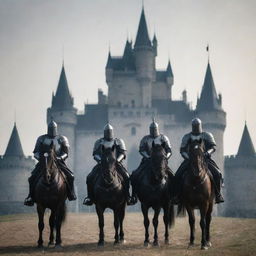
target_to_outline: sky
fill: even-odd
[[[46,132],[46,110],[51,104],[52,92],[56,90],[63,60],[70,89],[74,98],[76,107],[81,111],[86,102],[97,103],[97,92],[100,87],[107,93],[107,86],[105,80],[105,68],[109,48],[112,55],[122,55],[127,37],[134,40],[136,35],[142,4],[142,0],[0,0],[0,147],[0,155],[4,154],[15,119],[25,154],[31,155],[33,150],[35,141],[38,136]],[[227,114],[227,125],[224,138],[224,151],[227,156],[237,152],[245,121],[246,120],[254,145],[256,145],[256,34],[255,30],[256,20],[256,0],[144,0],[145,13],[151,39],[155,32],[158,40],[158,55],[156,64],[158,69],[165,69],[169,58],[171,62],[174,75],[173,98],[179,100],[184,89],[188,90],[188,99],[195,108],[197,96],[201,90],[208,60],[206,48],[209,43],[210,62],[217,92],[222,94],[223,100],[223,107]]]

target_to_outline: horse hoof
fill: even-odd
[[[145,241],[144,243],[144,247],[149,247],[150,244],[149,241]]]
[[[205,244],[205,246],[201,246],[201,250],[208,250],[208,248]]]
[[[114,246],[118,246],[120,243],[120,241],[114,241]]]
[[[207,243],[207,247],[212,247],[212,244],[209,240]]]
[[[39,244],[38,243],[37,248],[40,249],[44,248],[43,244]]]
[[[120,244],[126,244],[126,240],[125,239],[121,239],[120,242]]]
[[[60,250],[58,249],[63,249],[62,245],[60,244],[55,244],[54,249]]]
[[[161,246],[160,245],[158,241],[154,241],[153,244],[153,246],[157,247]]]
[[[104,247],[104,241],[99,241],[98,243],[98,247]]]
[[[50,247],[54,246],[54,243],[53,242],[49,242],[48,245],[48,247]]]
[[[169,245],[170,243],[168,239],[166,239],[165,242],[166,245]]]

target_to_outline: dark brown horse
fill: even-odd
[[[179,213],[185,207],[188,213],[190,228],[190,241],[189,246],[194,246],[195,230],[195,220],[194,209],[199,209],[201,218],[200,220],[200,224],[202,232],[201,245],[201,249],[207,249],[211,246],[210,237],[210,230],[211,216],[213,208],[215,195],[214,190],[208,171],[207,163],[204,154],[204,144],[202,140],[203,139],[192,141],[189,150],[190,166],[184,177],[182,192],[181,203],[179,206]]]
[[[49,146],[42,146],[41,151],[39,163],[40,168],[41,172],[41,176],[38,181],[35,187],[34,196],[35,201],[37,205],[38,218],[39,218],[38,226],[39,232],[38,247],[43,247],[43,240],[42,235],[44,227],[44,217],[45,209],[48,208],[51,210],[51,214],[49,220],[50,229],[49,246],[54,244],[54,230],[56,230],[56,235],[55,246],[60,248],[61,244],[61,225],[65,218],[66,209],[65,202],[67,198],[67,189],[65,181],[65,178],[58,168],[56,156],[53,143]]]
[[[112,209],[114,213],[114,218],[115,238],[114,244],[124,243],[123,221],[125,216],[126,199],[125,198],[125,191],[122,178],[117,171],[118,166],[117,165],[115,147],[109,148],[102,147],[101,172],[96,179],[94,186],[94,191],[96,210],[98,216],[100,233],[99,232],[99,237],[98,246],[104,246],[104,212],[106,208]]]
[[[155,145],[153,142],[151,156],[146,169],[145,170],[143,175],[140,180],[134,182],[138,185],[136,185],[136,192],[141,203],[141,207],[144,218],[145,235],[144,246],[148,246],[150,242],[149,237],[149,223],[150,225],[148,214],[149,208],[152,207],[154,211],[153,223],[154,229],[154,237],[153,246],[159,246],[158,237],[158,217],[162,208],[164,213],[163,219],[165,227],[165,243],[168,244],[169,242],[169,228],[173,225],[174,221],[174,208],[170,201],[171,177],[172,175],[168,166],[166,155],[164,148],[160,145]]]

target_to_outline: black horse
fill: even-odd
[[[174,207],[171,203],[170,199],[173,176],[168,166],[166,155],[164,148],[160,145],[155,145],[153,141],[151,157],[147,165],[148,167],[144,172],[140,180],[134,180],[133,174],[131,177],[132,181],[132,185],[135,184],[137,185],[132,187],[136,192],[141,203],[141,207],[144,218],[145,233],[145,237],[144,246],[148,246],[150,241],[149,238],[149,231],[148,233],[149,224],[148,211],[151,206],[154,211],[153,223],[154,229],[154,237],[153,246],[159,246],[157,229],[158,227],[158,219],[161,209],[163,209],[164,213],[163,219],[165,227],[165,243],[168,244],[169,242],[169,228],[173,225],[174,221]]]
[[[38,225],[39,232],[38,247],[43,247],[43,240],[42,235],[44,227],[44,217],[45,209],[48,208],[51,210],[51,214],[49,220],[50,229],[49,246],[54,244],[54,230],[56,230],[56,235],[55,246],[60,248],[61,244],[61,227],[62,223],[65,219],[66,210],[65,201],[67,198],[67,188],[64,175],[62,174],[57,165],[57,161],[53,143],[49,146],[42,146],[39,163],[41,172],[41,176],[38,181],[35,187],[34,194],[34,198],[37,205],[37,211],[39,220]]]
[[[201,248],[203,250],[207,249],[211,246],[210,237],[210,231],[211,215],[213,208],[215,195],[214,190],[209,173],[207,163],[204,154],[204,144],[201,138],[199,141],[195,140],[195,141],[191,143],[189,151],[190,162],[190,166],[187,172],[184,177],[181,200],[181,204],[179,206],[178,213],[183,212],[185,207],[189,215],[190,233],[190,242],[189,246],[194,246],[195,230],[195,222],[194,209],[199,209],[201,217],[200,221],[201,231],[202,229]]]
[[[94,186],[94,195],[95,199],[96,211],[98,216],[99,226],[100,231],[98,245],[100,246],[104,246],[104,212],[106,208],[112,209],[114,213],[114,218],[115,238],[114,244],[124,243],[124,239],[123,222],[125,215],[126,199],[125,195],[124,182],[121,176],[117,173],[118,164],[116,160],[116,156],[115,147],[110,148],[106,148],[102,145],[102,150],[101,171],[96,180]]]

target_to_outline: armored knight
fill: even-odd
[[[189,157],[189,146],[192,141],[202,139],[204,143],[205,147],[205,153],[206,160],[208,164],[208,168],[212,175],[213,179],[212,181],[215,189],[215,193],[216,197],[215,202],[220,203],[224,202],[223,196],[221,195],[222,175],[217,165],[211,157],[211,156],[216,150],[216,143],[214,138],[212,134],[202,130],[202,121],[198,118],[194,118],[192,121],[192,131],[189,133],[183,136],[182,143],[181,142],[180,152],[184,160],[178,169],[175,175],[176,183],[176,196],[174,200],[175,204],[179,202],[182,186],[182,179],[184,174],[188,168],[190,160]]]
[[[53,142],[57,158],[57,165],[65,175],[67,180],[68,194],[69,201],[76,200],[76,196],[74,190],[74,176],[71,170],[69,170],[64,161],[68,158],[69,148],[69,144],[68,139],[64,136],[58,135],[57,128],[57,124],[52,119],[48,125],[48,130],[47,134],[38,137],[33,153],[35,158],[39,161],[40,157],[40,151],[43,145],[51,145]],[[37,182],[40,177],[40,161],[38,162],[34,170],[32,171],[31,176],[28,180],[29,182],[29,195],[25,200],[24,204],[28,206],[33,206],[34,202],[33,195],[34,189]]]
[[[131,181],[132,181],[133,193],[133,197],[136,197],[136,181],[140,180],[140,179],[147,167],[150,163],[149,159],[150,159],[152,148],[153,143],[156,145],[162,145],[165,150],[166,154],[166,158],[167,160],[171,157],[172,153],[170,142],[167,136],[159,133],[159,125],[155,122],[154,118],[151,124],[150,123],[149,131],[149,135],[144,136],[141,141],[140,143],[139,152],[142,156],[143,157],[139,166],[132,174]],[[170,170],[170,175],[173,176],[173,175]]]
[[[122,177],[123,177],[126,194],[126,200],[128,205],[135,204],[129,194],[129,179],[130,175],[129,174],[122,164],[122,162],[126,157],[126,149],[125,144],[123,140],[118,138],[114,138],[113,128],[110,124],[106,124],[104,128],[104,136],[96,141],[94,145],[93,153],[93,157],[97,164],[89,174],[88,173],[86,184],[87,182],[87,196],[84,200],[83,204],[88,205],[92,205],[94,202],[93,188],[95,179],[100,172],[101,167],[100,169],[102,154],[102,144],[106,148],[111,148],[114,146],[116,150],[117,170]]]

